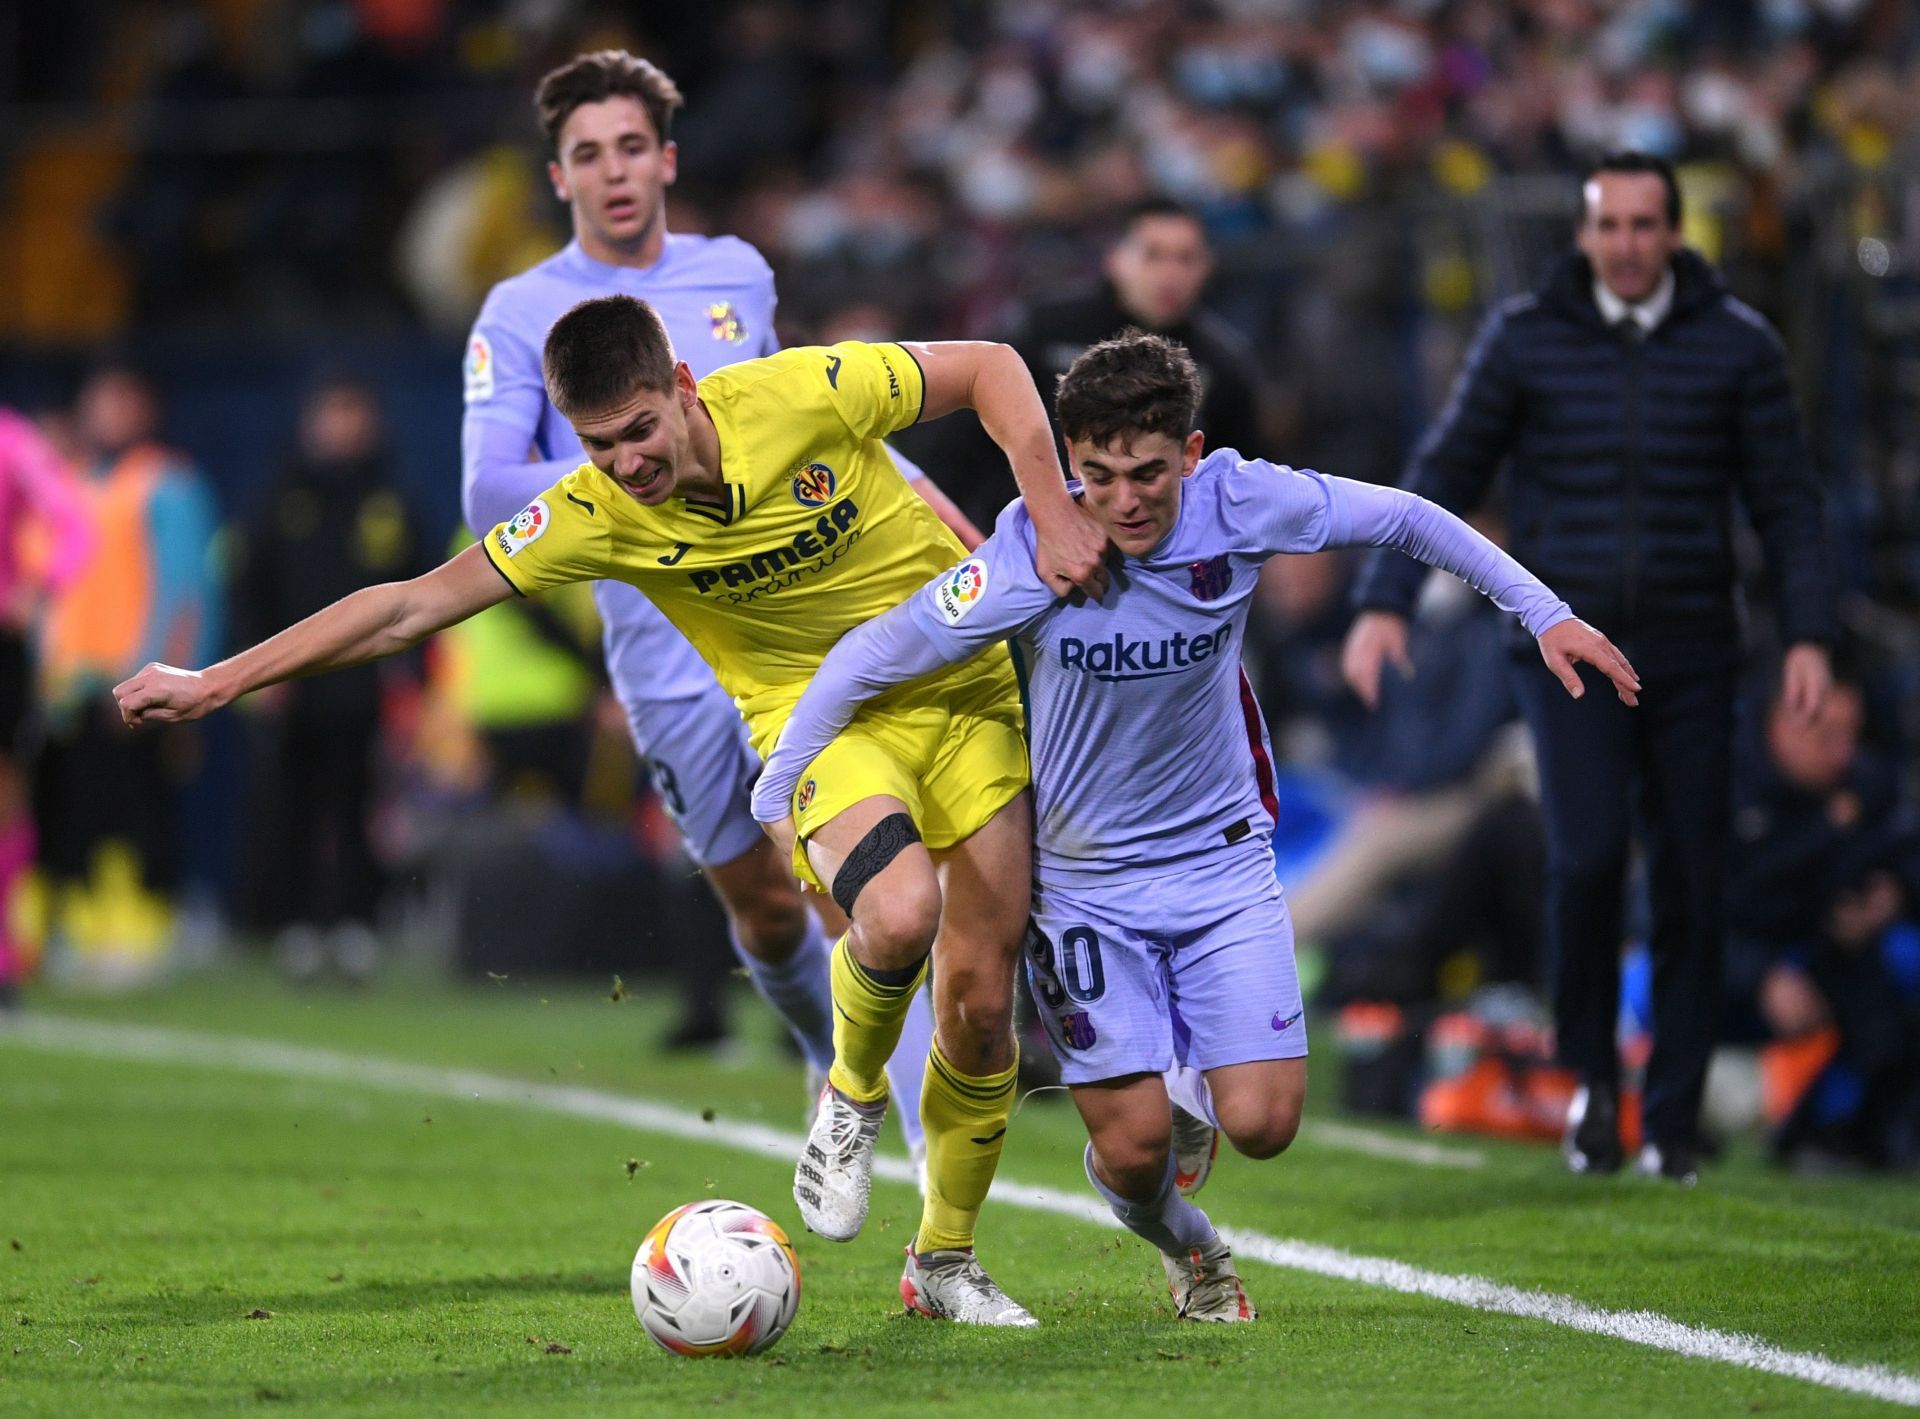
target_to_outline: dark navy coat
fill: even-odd
[[[1593,297],[1591,265],[1578,252],[1565,259],[1542,291],[1500,305],[1480,331],[1446,407],[1417,449],[1401,485],[1461,514],[1479,505],[1500,468],[1508,468],[1510,551],[1591,623],[1622,645],[1641,671],[1723,668],[1738,657],[1742,619],[1736,584],[1733,510],[1738,497],[1762,540],[1784,641],[1832,641],[1836,625],[1822,532],[1821,493],[1791,394],[1781,341],[1760,315],[1728,294],[1716,272],[1690,249],[1674,257],[1675,293],[1668,317],[1644,339],[1608,327]],[[1370,556],[1354,593],[1358,607],[1408,613],[1427,569],[1397,552]]]

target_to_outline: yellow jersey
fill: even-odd
[[[516,590],[527,595],[575,581],[616,578],[641,590],[695,647],[746,717],[756,749],[764,755],[825,655],[845,633],[902,602],[965,555],[964,548],[902,476],[881,441],[920,417],[925,383],[914,356],[899,344],[844,343],[831,347],[800,347],[719,369],[698,383],[699,396],[719,435],[723,501],[675,499],[645,507],[589,462],[481,539],[490,561]],[[887,693],[871,709],[950,703],[962,689],[990,689],[982,680],[1013,684],[1009,652],[998,645],[970,662]]]

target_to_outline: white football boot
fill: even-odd
[[[1251,1306],[1236,1272],[1231,1252],[1217,1235],[1210,1243],[1192,1250],[1185,1259],[1161,1255],[1178,1318],[1184,1320],[1231,1323],[1256,1321],[1258,1312]]]
[[[973,1325],[1028,1328],[1038,1326],[1036,1318],[1011,1298],[988,1276],[972,1249],[933,1251],[919,1255],[910,1246],[906,1251],[906,1264],[900,1285],[903,1302],[911,1313]]]
[[[814,1120],[796,1169],[793,1194],[807,1229],[831,1241],[849,1241],[859,1234],[868,1211],[875,1146],[886,1107],[886,1100],[863,1106],[841,1094],[829,1083],[822,1088]]]
[[[1175,1185],[1180,1194],[1189,1199],[1195,1196],[1205,1184],[1217,1156],[1220,1132],[1207,1122],[1177,1105],[1172,1105],[1171,1144],[1175,1159]]]

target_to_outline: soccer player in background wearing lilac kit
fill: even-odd
[[[651,63],[617,49],[580,55],[543,78],[534,104],[553,151],[547,170],[557,196],[570,207],[575,240],[552,257],[492,288],[474,327],[465,353],[462,508],[468,525],[480,537],[586,460],[576,434],[548,398],[541,371],[541,348],[553,321],[584,299],[619,293],[643,298],[657,312],[694,375],[777,351],[773,274],[757,250],[739,238],[680,235],[665,230],[665,191],[677,175],[677,149],[667,135],[682,98],[672,79]],[[735,949],[760,994],[781,1014],[813,1069],[824,1071],[833,1058],[828,943],[847,928],[830,899],[815,899],[826,925],[809,912],[787,862],[761,834],[748,809],[749,789],[760,767],[738,710],[693,648],[638,590],[619,581],[595,583],[608,675],[663,801],[725,910]],[[933,1020],[921,999],[904,1027],[892,1087],[911,1150],[920,1153],[918,1095]],[[895,455],[911,482],[968,548],[980,535],[918,469]]]
[[[783,825],[816,757],[876,694],[1013,637],[1027,672],[1036,823],[1036,875],[1027,969],[1087,1132],[1086,1173],[1122,1224],[1160,1249],[1178,1315],[1193,1320],[1254,1320],[1227,1247],[1205,1215],[1176,1184],[1171,1108],[1183,1107],[1249,1157],[1270,1158],[1288,1147],[1298,1129],[1306,1084],[1306,1030],[1286,908],[1269,843],[1275,815],[1270,744],[1239,660],[1250,595],[1268,557],[1352,545],[1391,546],[1456,574],[1522,620],[1570,695],[1583,693],[1575,662],[1594,664],[1633,705],[1639,681],[1620,652],[1500,549],[1438,506],[1403,492],[1272,464],[1224,448],[1205,457],[1194,423],[1201,383],[1184,347],[1137,331],[1092,347],[1062,376],[1055,407],[1085,504],[1124,557],[1104,598],[1077,605],[1059,600],[1033,571],[1033,527],[1022,502],[1011,503],[976,553],[897,608],[845,637],[827,657],[788,721],[753,798],[761,822]]]

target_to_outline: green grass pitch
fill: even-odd
[[[910,1188],[880,1182],[867,1233],[838,1247],[799,1232],[785,1161],[524,1108],[208,1065],[106,1059],[0,1040],[0,1415],[259,1414],[735,1414],[1072,1416],[1478,1414],[1841,1414],[1896,1411],[1887,1402],[1517,1318],[1250,1262],[1243,1271],[1262,1318],[1256,1326],[1201,1328],[1172,1320],[1157,1262],[1143,1243],[1096,1226],[989,1202],[980,1247],[991,1269],[1044,1323],[1037,1332],[974,1333],[903,1316],[897,1297],[898,1257],[919,1210]],[[1479,1143],[1479,1170],[1421,1167],[1315,1142],[1312,1117],[1292,1152],[1266,1165],[1225,1156],[1202,1200],[1216,1222],[1760,1337],[1784,1348],[1920,1374],[1920,1187],[1881,1180],[1794,1181],[1737,1156],[1689,1193],[1649,1182],[1568,1178],[1549,1150]],[[800,1130],[801,1084],[757,1006],[741,1007],[751,1047],[727,1068],[650,1051],[666,1016],[659,1002],[514,981],[461,990],[400,981],[363,994],[294,993],[240,971],[117,1002],[34,995],[33,1013],[167,1026],[584,1087],[714,1112],[716,1133],[736,1121]],[[762,1207],[796,1234],[806,1288],[796,1325],[768,1355],[738,1362],[687,1362],[655,1350],[635,1325],[627,1294],[628,1263],[648,1224],[678,1202],[717,1194]],[[1002,1176],[1082,1194],[1077,1116],[1058,1099],[1035,1099],[1013,1121]]]

